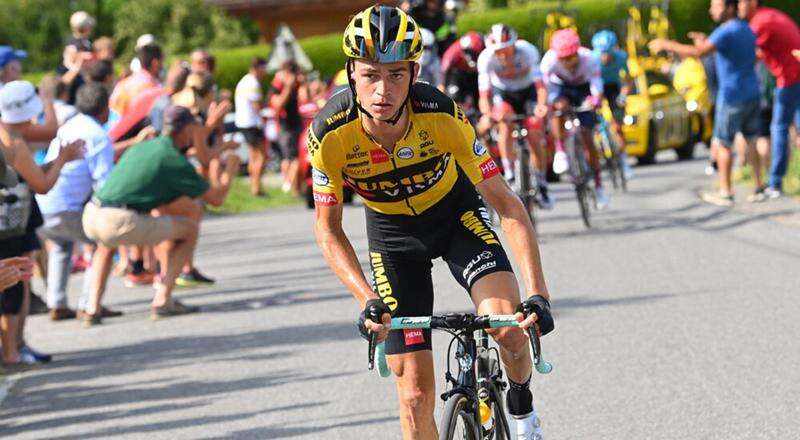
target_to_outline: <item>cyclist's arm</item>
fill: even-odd
[[[682,57],[695,57],[700,58],[712,53],[716,50],[715,44],[709,39],[696,40],[695,44],[691,45],[680,43],[676,41],[658,39],[650,42],[649,45],[650,50],[655,52],[664,51],[672,52]]]
[[[353,295],[359,303],[359,307],[363,309],[367,300],[378,298],[367,281],[352,245],[342,228],[342,216],[343,208],[341,202],[331,206],[316,205],[316,213],[315,230],[316,238],[326,261],[337,276]]]
[[[529,216],[518,197],[511,190],[501,176],[496,175],[479,183],[476,187],[485,201],[495,209],[500,217],[501,226],[508,239],[513,254],[521,268],[525,290],[528,296],[540,295],[549,300],[550,296],[545,283],[536,236]]]
[[[487,48],[479,55],[477,65],[478,71],[479,109],[482,114],[487,115],[491,113],[491,83],[489,71],[489,64],[493,54]]]

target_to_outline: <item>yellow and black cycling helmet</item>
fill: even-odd
[[[407,13],[396,7],[386,6],[372,6],[355,15],[348,24],[343,37],[343,51],[348,58],[359,59],[385,64],[404,61],[415,62],[419,60],[422,54],[423,46],[420,29],[414,20]]]

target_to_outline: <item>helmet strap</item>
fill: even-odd
[[[354,65],[353,58],[348,58],[346,65],[347,74],[349,87],[353,96],[355,105],[357,109],[370,119],[376,119],[365,109],[361,105],[358,100],[354,81],[352,77],[354,70]],[[410,62],[410,76],[408,93],[397,113],[393,117],[388,120],[383,120],[377,119],[378,121],[388,123],[395,126],[401,118],[405,109],[407,103],[410,97],[411,89],[414,82],[414,62]]]

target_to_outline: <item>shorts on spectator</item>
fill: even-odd
[[[155,245],[172,237],[174,226],[172,216],[166,216],[155,217],[143,212],[138,212],[133,210],[113,207],[99,207],[94,202],[90,202],[85,206],[82,220],[84,230],[88,238],[111,248],[115,248],[121,245]]]
[[[252,148],[263,148],[264,144],[265,137],[262,129],[255,127],[250,127],[248,128],[243,128],[239,129],[245,139],[246,143]]]
[[[770,128],[772,123],[773,109],[772,107],[769,107],[760,109],[761,115],[761,119],[759,132],[758,137],[768,138],[771,137],[771,132]]]
[[[298,142],[300,134],[299,130],[291,128],[285,126],[281,126],[280,133],[279,131],[277,144],[279,148],[282,160],[293,160],[298,158]]]
[[[44,225],[39,229],[40,234],[45,238],[55,240],[78,241],[89,244],[93,243],[85,234],[82,223],[82,211],[66,211],[53,214],[44,214]]]
[[[733,144],[736,134],[740,133],[747,139],[753,139],[761,133],[761,112],[759,100],[757,99],[745,103],[736,105],[722,104],[718,105],[715,112],[715,122],[713,136],[716,140],[726,148],[730,148]]]
[[[589,83],[578,85],[560,85],[550,83],[548,86],[548,100],[551,105],[558,100],[563,99],[567,100],[572,107],[580,107],[591,94],[591,89]],[[579,112],[577,116],[583,127],[593,128],[596,123],[596,112]]]

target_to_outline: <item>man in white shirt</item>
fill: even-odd
[[[261,82],[267,75],[266,69],[267,61],[263,58],[257,57],[252,60],[248,73],[238,82],[235,91],[235,125],[243,135],[249,147],[249,160],[248,167],[251,193],[257,196],[263,194],[261,188],[261,179],[266,159],[266,148],[260,111],[264,106],[264,101]]]

